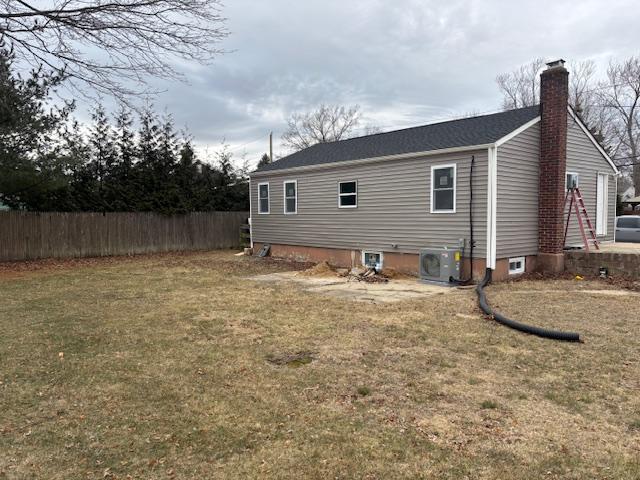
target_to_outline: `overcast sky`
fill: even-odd
[[[475,1],[441,0],[227,0],[224,11],[231,34],[222,46],[230,51],[208,67],[192,66],[185,72],[190,84],[170,82],[156,84],[167,90],[154,100],[158,111],[166,108],[173,113],[178,126],[187,125],[201,148],[216,149],[224,137],[238,157],[244,152],[254,164],[268,148],[268,132],[274,130],[274,154],[284,154],[279,141],[289,113],[314,109],[319,103],[360,105],[365,116],[362,128],[368,123],[386,130],[421,124],[466,114],[493,111],[499,108],[501,99],[495,84],[495,75],[510,70],[534,58],[578,60],[592,59],[604,68],[611,57],[621,58],[640,53],[640,9],[634,0]]]

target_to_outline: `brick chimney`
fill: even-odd
[[[566,164],[568,89],[568,72],[564,66],[564,60],[558,60],[547,64],[548,68],[542,72],[540,86],[541,112],[540,133],[539,206],[538,232],[539,240],[539,253],[538,258],[539,268],[544,271],[555,272],[563,271],[564,267],[563,243],[564,239],[564,207]]]

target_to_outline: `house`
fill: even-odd
[[[465,245],[462,277],[469,276],[471,239],[473,236],[473,277],[483,276],[486,267],[492,269],[494,279],[503,279],[529,270],[562,271],[564,267],[565,201],[567,177],[578,182],[599,240],[603,242],[613,241],[618,169],[568,104],[568,72],[561,60],[550,63],[541,76],[541,103],[536,106],[315,145],[262,167],[250,174],[252,241],[255,249],[269,243],[272,255],[348,266],[372,257],[386,267],[417,273],[419,268],[419,251],[426,247],[457,247],[463,240]],[[574,215],[566,240],[566,246],[582,246],[582,238]]]
[[[622,202],[625,202],[635,197],[635,189],[633,185],[632,185],[630,186],[629,186],[620,193],[620,198]]]

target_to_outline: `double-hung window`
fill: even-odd
[[[345,181],[343,182],[339,182],[339,195],[338,202],[339,208],[357,208],[357,181]]]
[[[291,181],[284,181],[284,214],[297,214],[297,183],[296,179]]]
[[[269,184],[270,183],[258,183],[258,201],[259,207],[258,214],[269,214],[270,212]]]
[[[450,165],[440,165],[431,167],[431,213],[455,213],[456,209],[456,164]]]

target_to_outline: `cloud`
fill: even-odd
[[[254,162],[268,149],[267,136],[271,130],[278,141],[290,112],[311,110],[320,103],[361,105],[366,121],[388,130],[461,115],[496,110],[501,103],[494,81],[496,74],[509,70],[536,57],[551,59],[562,56],[568,60],[594,59],[603,67],[613,55],[619,58],[637,53],[633,48],[640,44],[640,12],[631,0],[609,0],[605,9],[601,1],[584,0],[577,4],[570,0],[469,1],[401,0],[394,2],[378,0],[321,0],[257,2],[253,0],[228,0],[225,10],[231,35],[223,45],[231,52],[221,56],[212,66],[190,66],[186,73],[190,84],[156,82],[166,92],[155,98],[155,105],[173,112],[177,126],[188,125],[200,147],[218,145],[223,138],[239,153],[245,152]]]

